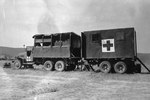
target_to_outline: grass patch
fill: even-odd
[[[55,92],[59,91],[56,87],[52,88],[44,87],[46,88],[38,88],[37,90],[37,88],[30,91],[29,94],[32,95],[37,95],[42,94]]]

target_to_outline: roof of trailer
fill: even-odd
[[[49,36],[53,35],[66,34],[74,34],[78,35],[76,33],[72,32],[66,32],[62,33],[58,33],[46,34],[35,34],[33,37],[33,38],[38,37]]]
[[[118,30],[129,29],[134,29],[134,27],[129,27],[125,28],[117,28],[109,29],[97,30],[88,31],[84,31],[81,33],[85,33],[88,32],[86,33],[91,32],[104,31],[114,30]]]

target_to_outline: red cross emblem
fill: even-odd
[[[114,43],[114,39],[103,39],[102,42],[102,52],[115,52]]]

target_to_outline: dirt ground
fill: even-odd
[[[91,72],[70,71],[68,72],[54,72],[56,71],[51,72],[39,70],[29,69],[15,70],[8,68],[4,68],[0,67],[0,100],[149,100],[150,98],[150,74],[122,74],[124,75],[116,74],[107,74]],[[2,66],[2,63],[0,63],[0,66]]]

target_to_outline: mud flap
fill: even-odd
[[[133,73],[141,73],[141,64],[139,63],[137,64],[136,64],[133,71],[135,72]]]

